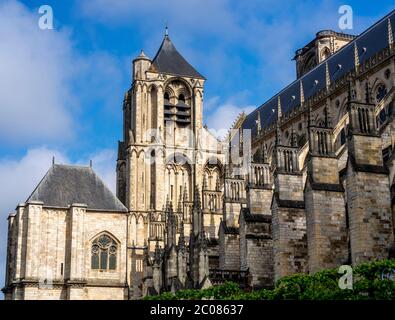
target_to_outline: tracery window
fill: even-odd
[[[91,268],[98,270],[115,270],[117,262],[117,243],[109,235],[103,234],[98,237],[92,242],[91,251]]]
[[[385,85],[383,84],[381,84],[377,87],[376,92],[376,101],[379,102],[385,97],[387,93],[387,89]]]

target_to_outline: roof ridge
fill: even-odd
[[[79,168],[87,169],[91,169],[93,168],[89,165],[85,165],[71,164],[66,164],[54,163],[53,166],[60,166],[64,167]]]

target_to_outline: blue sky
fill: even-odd
[[[295,67],[292,58],[295,50],[307,44],[320,29],[332,29],[338,31],[338,7],[346,3],[353,8],[353,30],[345,30],[356,35],[395,8],[392,1],[292,1],[169,0],[136,1],[132,0],[84,0],[74,1],[0,0],[0,130],[0,287],[3,283],[6,237],[6,217],[16,204],[24,201],[50,165],[52,156],[59,162],[86,164],[93,158],[94,168],[110,187],[114,189],[116,142],[121,136],[123,94],[130,86],[131,61],[143,48],[149,57],[153,57],[163,38],[166,21],[171,39],[177,48],[192,65],[207,78],[204,95],[204,119],[210,128],[226,129],[241,110],[251,111],[295,78]],[[39,30],[38,25],[38,7],[47,3],[54,9],[54,30]]]

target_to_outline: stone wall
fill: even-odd
[[[309,184],[306,188],[305,198],[307,235],[308,244],[309,272],[313,273],[326,268],[333,268],[340,265],[348,263],[348,236],[346,228],[345,203],[343,193],[334,191],[322,190],[313,190]]]
[[[367,172],[355,172],[349,165],[347,176],[347,198],[350,226],[350,235],[352,259],[353,264],[374,259],[384,259],[388,257],[388,250],[393,241],[391,203],[388,180],[388,176],[384,174],[371,173]]]
[[[274,284],[273,259],[273,248],[271,224],[271,217],[262,215],[250,215],[247,210],[240,215],[240,258],[241,270],[249,270],[250,278],[250,285],[255,288],[266,287],[272,287]]]
[[[247,193],[247,201],[249,209],[251,214],[262,214],[271,215],[270,207],[272,199],[273,191],[271,186],[266,188],[262,187],[261,188],[255,187],[249,187]]]
[[[286,207],[280,207],[276,199],[274,199],[272,207],[272,223],[274,267],[275,280],[290,274],[308,272],[307,252],[306,218],[304,208]]]
[[[220,229],[219,248],[219,268],[222,270],[240,270],[240,254],[239,237],[239,233],[237,228],[231,228],[224,226],[224,223],[221,223]]]
[[[9,279],[8,283],[10,292],[6,297],[16,299],[124,299],[126,274],[126,213],[92,211],[87,210],[85,205],[73,205],[68,209],[47,208],[41,203],[29,203],[19,207],[14,220],[15,224],[10,230],[11,242],[15,244],[15,252],[8,269]],[[103,233],[107,234],[117,242],[117,261],[115,270],[100,271],[91,269],[91,250],[92,242],[98,236]],[[15,281],[15,285],[10,283]]]

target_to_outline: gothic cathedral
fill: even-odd
[[[203,98],[205,79],[177,50],[166,31],[162,44],[152,60],[142,52],[132,62],[132,83],[123,100],[123,139],[118,143],[116,197],[89,166],[73,166],[54,163],[29,197],[9,215],[6,272],[6,281],[3,290],[6,299],[133,299],[186,288],[203,288],[230,280],[249,290],[273,287],[276,279],[295,273],[314,273],[322,269],[395,256],[394,232],[395,224],[395,51],[394,38],[395,16],[394,10],[358,36],[327,30],[318,32],[315,38],[295,54],[297,79],[249,114],[240,114],[225,139],[219,140],[203,124]]]

